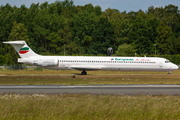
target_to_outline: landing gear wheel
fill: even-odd
[[[171,75],[171,71],[170,72],[169,70],[168,75]]]
[[[86,71],[82,71],[81,74],[82,75],[87,75],[87,72]]]

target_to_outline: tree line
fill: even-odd
[[[32,3],[30,7],[28,8],[24,5],[18,8],[7,3],[5,6],[1,5],[0,10],[0,64],[17,64],[18,55],[10,45],[3,44],[2,41],[6,41],[25,40],[28,44],[36,53],[44,55],[64,55],[64,47],[65,49],[65,55],[105,55],[108,47],[112,47],[114,50],[116,55],[130,56],[134,56],[135,52],[138,55],[154,55],[156,50],[156,55],[176,55],[180,54],[180,12],[177,6],[171,4],[164,7],[156,7],[150,6],[145,12],[141,10],[128,12],[124,11],[120,12],[119,10],[109,8],[104,11],[103,12],[100,6],[94,6],[91,4],[87,4],[83,6],[75,6],[72,0],[66,0],[62,1],[57,1],[50,4],[47,1],[41,4],[37,3],[37,4]]]

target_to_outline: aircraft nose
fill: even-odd
[[[176,70],[180,68],[178,66],[174,64],[172,67],[172,69]]]

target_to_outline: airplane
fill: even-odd
[[[85,71],[102,70],[109,70],[128,71],[168,71],[169,76],[170,75],[172,71],[176,70],[180,67],[172,63],[167,59],[158,57],[120,57],[112,56],[100,57],[88,56],[90,57],[82,56],[44,56],[37,54],[27,45],[25,41],[7,41],[9,42],[4,42],[2,43],[7,43],[12,45],[15,49],[21,58],[18,58],[18,62],[21,63],[33,65],[44,68],[48,69],[63,70],[77,70],[82,71],[80,75],[85,75],[88,73]]]

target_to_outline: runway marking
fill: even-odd
[[[0,85],[0,89],[5,88],[110,88],[115,87],[113,88],[130,87],[128,88],[133,87],[133,88],[135,87],[139,88],[144,87],[148,88],[149,87],[159,88],[162,87],[180,87],[180,85]]]

